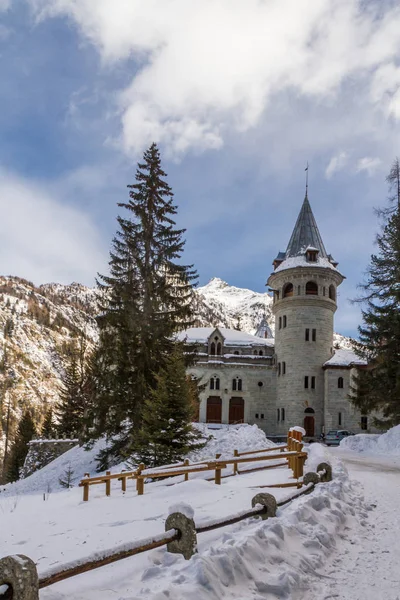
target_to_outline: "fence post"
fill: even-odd
[[[182,554],[185,559],[188,560],[197,552],[197,538],[194,520],[181,513],[177,512],[169,515],[166,520],[165,525],[165,532],[175,528],[179,534],[179,539],[172,541],[167,544],[167,552]]]
[[[332,480],[332,468],[330,464],[328,463],[323,462],[318,465],[317,470],[317,474],[321,471],[325,470],[325,474],[321,474],[320,478],[321,482],[328,482]]]
[[[187,471],[184,476],[184,480],[187,481],[189,480],[189,474]],[[183,463],[184,466],[189,466],[189,459],[185,459]]]
[[[259,493],[254,496],[252,500],[252,506],[254,509],[257,504],[260,504],[266,508],[265,512],[261,514],[262,519],[264,520],[270,517],[275,517],[277,509],[277,503],[275,498],[273,495],[265,493]]]
[[[83,501],[87,502],[89,499],[89,483],[87,482],[83,482]]]
[[[5,596],[17,600],[39,600],[39,584],[37,571],[35,563],[29,558],[24,555],[18,555],[14,556],[8,556],[0,560],[0,586],[5,585],[9,586],[7,591],[12,595]]]
[[[136,488],[138,495],[143,495],[144,491],[144,479],[140,476],[142,471],[144,470],[145,466],[143,463],[140,463],[136,472]]]
[[[110,479],[106,479],[106,496],[110,496],[111,494],[111,481]],[[111,471],[106,471],[106,476],[111,475]]]
[[[236,462],[234,462],[233,467],[233,474],[236,475],[238,474],[238,463]],[[239,454],[237,449],[235,449],[234,452],[234,457],[238,457],[238,453]]]
[[[216,462],[215,473],[215,484],[220,485],[221,485],[221,466],[217,463]]]
[[[122,474],[121,481],[121,489],[124,494],[126,491],[126,480],[127,480],[126,476],[123,476]],[[126,470],[122,470],[121,473],[124,473],[125,471]]]

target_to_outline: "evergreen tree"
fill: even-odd
[[[186,373],[186,368],[183,350],[180,344],[176,344],[164,367],[156,374],[156,387],[151,390],[144,404],[141,427],[135,438],[135,442],[133,446],[136,462],[143,462],[148,468],[181,461],[188,452],[202,448],[204,444],[201,440],[201,433],[193,427],[192,422],[194,417],[198,415],[198,390],[197,386]]]
[[[365,303],[365,308],[362,312],[363,325],[359,327],[360,342],[356,344],[356,352],[368,362],[368,367],[359,371],[356,377],[356,382],[351,391],[352,402],[365,415],[375,411],[381,412],[382,418],[374,418],[374,425],[386,428],[400,423],[400,250],[400,167],[399,160],[395,159],[387,179],[391,194],[389,207],[378,212],[384,220],[381,232],[377,236],[376,241],[378,252],[372,255],[370,264],[367,270],[367,280],[361,287],[365,293],[358,301]]]
[[[99,275],[99,286],[107,300],[99,319],[100,341],[95,359],[94,376],[96,383],[93,415],[95,426],[95,435],[107,434],[115,437],[110,453],[119,454],[131,444],[134,434],[141,426],[143,402],[156,387],[158,372],[165,367],[167,359],[173,349],[173,337],[177,330],[190,326],[192,322],[192,284],[198,278],[192,266],[181,265],[181,256],[184,248],[183,229],[177,229],[174,219],[176,212],[172,190],[165,180],[158,148],[154,143],[144,154],[143,162],[138,165],[135,184],[129,186],[129,202],[118,204],[127,212],[127,216],[118,218],[119,229],[113,241],[110,257],[110,275]]]
[[[45,439],[53,439],[56,433],[56,429],[53,420],[53,412],[52,408],[51,408],[47,410],[41,431],[41,437]]]
[[[92,380],[91,363],[87,348],[86,341],[82,334],[78,342],[72,343],[68,351],[67,357],[67,361],[64,372],[61,378],[62,384],[60,391],[60,401],[57,408],[58,424],[57,430],[59,435],[71,438],[78,437],[81,442],[86,435],[87,416],[92,394]]]
[[[26,411],[23,415],[19,423],[16,437],[12,445],[7,468],[7,482],[17,481],[20,477],[20,472],[24,464],[25,459],[28,452],[28,442],[32,440],[36,435],[36,428],[30,411]]]

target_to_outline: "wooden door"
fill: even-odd
[[[304,419],[304,428],[306,432],[306,434],[304,435],[311,437],[315,435],[315,421],[313,416],[306,416]]]
[[[207,404],[206,423],[221,423],[222,417],[222,401],[220,397],[214,397],[212,396],[207,398]]]
[[[240,423],[244,422],[244,398],[231,398],[229,406],[229,424]]]

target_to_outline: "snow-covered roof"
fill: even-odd
[[[339,272],[328,259],[323,257],[319,256],[315,262],[311,262],[307,261],[305,254],[297,256],[287,258],[275,269],[275,273],[285,270],[293,268],[302,267],[313,267],[328,268],[337,272]]]
[[[185,340],[189,343],[200,343],[207,344],[210,336],[217,330],[220,332],[224,339],[224,346],[247,346],[270,347],[274,345],[274,341],[272,338],[264,339],[241,331],[220,327],[199,327],[197,328],[190,328],[181,332],[177,335],[177,339],[181,341]]]
[[[335,351],[335,353],[333,357],[324,363],[324,367],[336,367],[340,366],[347,367],[354,365],[366,365],[367,361],[359,357],[354,351],[347,349],[340,349]]]

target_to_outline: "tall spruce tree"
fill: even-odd
[[[10,482],[15,481],[19,479],[21,470],[24,464],[25,459],[28,452],[28,442],[34,438],[36,434],[36,428],[30,411],[28,410],[23,415],[19,423],[15,439],[12,445],[7,467],[7,481]]]
[[[64,372],[61,378],[60,401],[57,406],[56,413],[58,420],[57,430],[59,435],[73,438],[77,437],[81,442],[86,436],[86,429],[88,416],[89,406],[92,399],[92,382],[91,359],[88,355],[88,350],[85,338],[82,334],[81,337],[70,345],[66,358],[66,362]]]
[[[52,408],[49,408],[46,412],[44,421],[42,426],[41,433],[41,437],[45,439],[53,439],[56,434],[56,428],[54,424],[53,417],[53,412]]]
[[[351,395],[352,402],[365,415],[378,410],[383,418],[374,417],[373,422],[375,426],[386,428],[400,423],[400,214],[400,161],[396,158],[387,177],[390,194],[390,204],[386,209],[378,211],[383,220],[382,230],[377,236],[376,241],[378,252],[372,255],[368,269],[366,282],[360,286],[365,294],[358,300],[365,304],[365,308],[362,312],[363,324],[359,327],[360,341],[356,346],[356,352],[368,362],[368,367],[359,371]]]
[[[137,464],[143,462],[148,468],[177,462],[183,459],[188,452],[202,448],[204,443],[200,432],[193,427],[192,420],[198,416],[198,387],[187,374],[183,349],[180,344],[176,344],[164,367],[156,374],[156,387],[151,390],[145,401],[142,414],[142,426],[135,436],[135,441],[132,446]]]
[[[100,275],[98,285],[107,301],[98,322],[100,327],[100,341],[96,355],[95,366],[96,394],[93,413],[96,435],[106,434],[115,437],[108,454],[120,455],[133,442],[134,434],[141,428],[144,399],[148,398],[157,385],[157,375],[165,366],[174,346],[173,336],[178,329],[184,329],[192,324],[192,294],[197,275],[194,268],[180,263],[185,242],[183,236],[185,230],[177,228],[174,219],[177,209],[173,202],[173,193],[165,179],[166,175],[161,166],[160,153],[155,143],[146,152],[136,171],[136,182],[130,186],[129,201],[117,204],[126,211],[126,216],[117,218],[119,227],[112,244],[109,275]],[[109,460],[103,456],[102,467]]]

